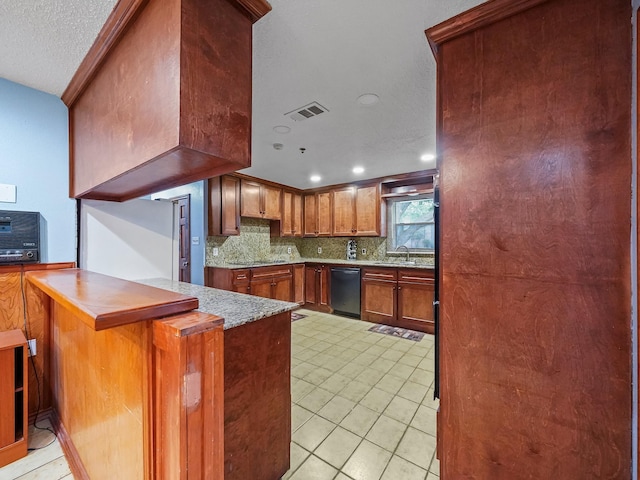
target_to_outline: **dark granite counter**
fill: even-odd
[[[296,303],[285,302],[256,296],[237,293],[193,284],[163,279],[144,279],[136,282],[147,285],[198,298],[199,304],[198,311],[212,314],[224,318],[224,330],[228,329],[281,313],[293,310],[300,306]]]

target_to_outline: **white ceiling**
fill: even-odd
[[[435,63],[424,34],[425,29],[483,2],[483,0],[270,0],[273,10],[254,25],[252,166],[243,173],[300,188],[328,185],[431,168],[435,162],[420,162],[420,156],[435,151]],[[60,96],[65,89],[117,0],[1,0],[0,5],[0,77]],[[330,111],[297,123],[283,114],[316,101]],[[357,104],[357,96],[373,92],[381,98],[377,104],[368,107]],[[289,134],[279,134],[272,130],[277,124],[291,127]],[[356,176],[351,170],[355,166],[365,167],[365,173]],[[315,184],[308,179],[314,173],[323,179]],[[274,150],[273,143],[283,143],[283,150]]]

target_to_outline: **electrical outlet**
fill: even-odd
[[[362,251],[362,255],[366,255],[367,251],[366,248],[362,248],[361,253]]]
[[[317,253],[320,254],[322,254],[322,247],[318,247],[317,249]]]
[[[219,251],[218,247],[214,247],[212,252],[213,256],[217,256],[219,255]]]
[[[292,253],[292,248],[290,247],[287,248],[287,253],[290,254]]]
[[[37,352],[36,351],[36,339],[29,339],[28,342],[29,355],[27,356],[35,356]]]

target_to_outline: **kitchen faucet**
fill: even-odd
[[[401,250],[399,249],[404,248],[406,251],[406,262],[408,263],[410,259],[409,258],[410,253],[409,248],[405,245],[399,245],[398,247],[397,245],[396,251]]]

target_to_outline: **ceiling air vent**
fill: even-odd
[[[295,121],[301,121],[321,114],[329,110],[324,107],[317,102],[314,102],[292,111],[285,114],[285,116],[288,116]]]

